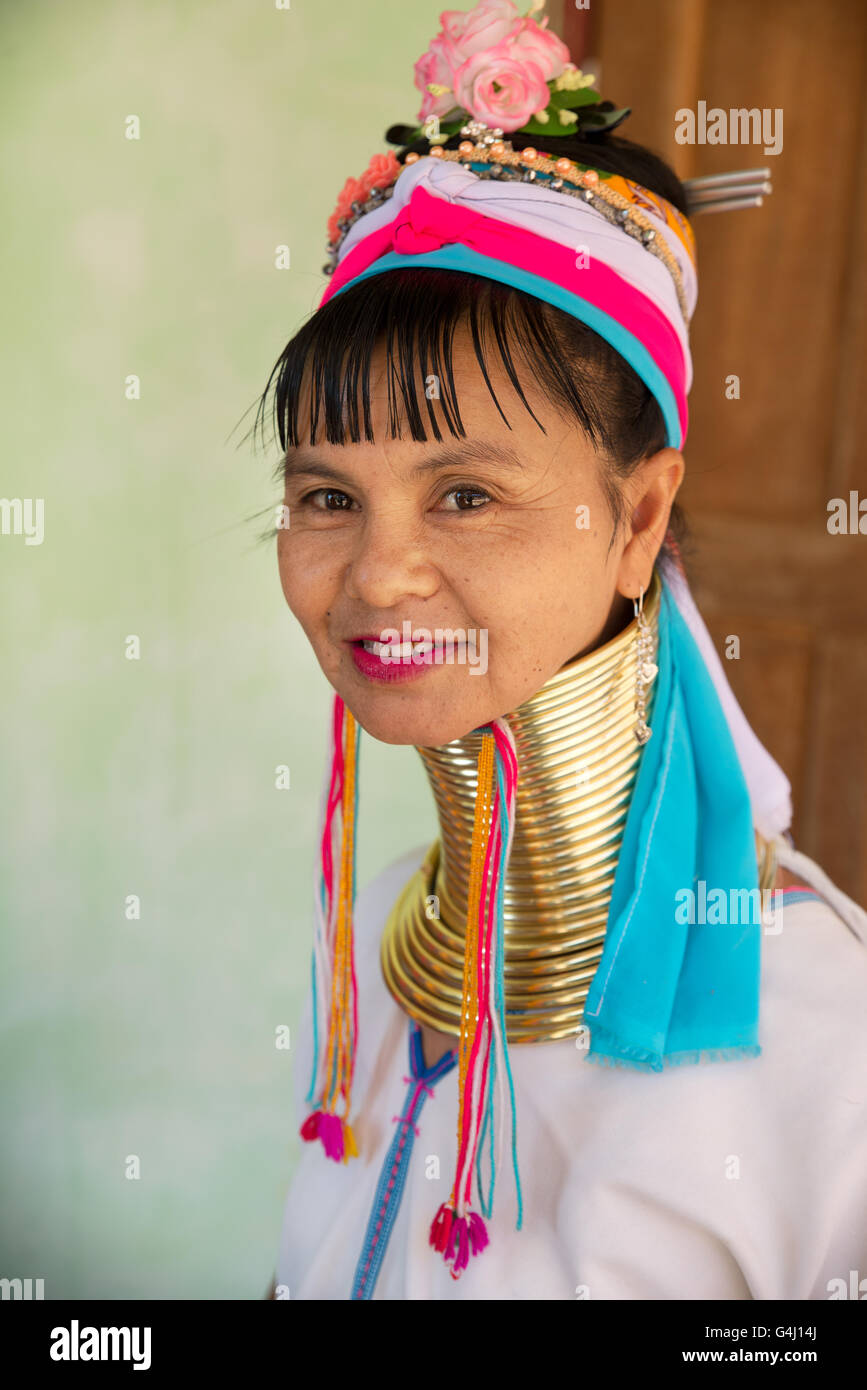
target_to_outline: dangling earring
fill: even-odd
[[[653,634],[643,613],[643,598],[644,590],[642,586],[638,599],[633,599],[634,612],[637,623],[636,699],[635,706],[638,717],[634,730],[637,742],[641,745],[647,743],[652,735],[652,730],[646,722],[646,711],[647,689],[657,675],[658,667],[653,661]]]

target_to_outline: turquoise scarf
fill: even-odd
[[[584,1019],[590,1034],[588,1061],[659,1071],[666,1065],[757,1055],[761,922],[757,859],[749,794],[724,713],[703,658],[663,578],[658,630],[658,672],[650,723],[654,734],[642,752],[613,886],[604,950],[585,1004]]]

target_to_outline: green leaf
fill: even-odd
[[[518,130],[510,133],[510,137],[513,142],[518,135],[532,134],[538,136],[546,136],[554,139],[574,132],[575,126],[562,126],[557,115],[554,111],[547,123],[539,122],[534,116]]]
[[[588,88],[570,92],[552,92],[549,105],[546,109],[549,114],[549,122],[542,122],[533,117],[516,131],[505,133],[504,138],[514,140],[520,136],[545,137],[554,143],[559,138],[579,134],[583,131],[599,131],[613,129],[631,114],[631,108],[613,108],[610,103],[600,102],[598,93]],[[400,146],[410,145],[424,137],[423,125],[410,126],[397,124],[389,128],[385,137],[388,142]],[[447,138],[457,134],[465,123],[472,118],[466,112],[460,111],[455,115],[449,113],[440,120],[440,133]],[[577,123],[561,124],[558,113],[560,109],[576,110],[578,117]]]
[[[547,136],[552,139],[570,135],[580,134],[582,130],[595,130],[612,129],[631,113],[631,108],[614,109],[610,103],[599,103],[598,94],[594,93],[592,102],[583,102],[577,105],[569,102],[559,102],[556,107],[547,107],[550,117],[547,123],[541,122],[534,116],[514,134],[531,134],[537,136]],[[561,124],[558,113],[560,109],[575,110],[578,118],[576,123]],[[582,93],[553,94],[573,97]]]
[[[385,138],[388,143],[400,146],[409,145],[422,138],[426,138],[423,125],[412,126],[397,124],[392,126],[386,131]],[[459,116],[448,120],[441,117],[439,125],[440,133],[447,138],[458,133],[469,118],[465,113],[461,112]]]
[[[388,128],[384,137],[388,143],[400,146],[412,143],[417,128],[406,125],[397,124]]]
[[[582,89],[552,91],[549,100],[549,105],[558,108],[577,109],[582,106],[593,105],[598,105],[601,99],[598,92],[591,88],[580,88]]]

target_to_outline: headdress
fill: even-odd
[[[601,101],[547,24],[520,14],[510,0],[482,0],[472,12],[444,12],[442,30],[416,65],[416,82],[424,94],[418,128],[392,127],[387,138],[406,147],[423,135],[434,142],[429,153],[377,154],[359,180],[348,179],[329,224],[329,282],[322,304],[366,278],[404,267],[439,267],[494,279],[553,304],[587,324],[627,360],[658,402],[670,446],[681,447],[687,431],[686,399],[692,375],[688,333],[697,293],[694,237],[689,219],[664,198],[631,180],[557,154],[557,136],[613,129],[630,113]],[[654,579],[653,627],[638,658],[639,709],[646,693],[657,733],[635,767],[601,956],[583,1007],[590,1034],[589,1060],[659,1070],[664,1064],[757,1053],[759,927],[724,935],[659,929],[659,906],[698,876],[753,891],[758,883],[753,826],[770,839],[790,823],[789,783],[753,734],[733,697],[671,542],[661,581]],[[429,1238],[456,1276],[487,1243],[486,1228],[473,1200],[474,1163],[481,1207],[490,1217],[495,1163],[486,1200],[477,1163],[487,1128],[503,1142],[506,1091],[512,1102],[513,1162],[521,1212],[504,986],[503,895],[514,831],[521,723],[519,711],[471,732],[478,743],[466,903],[459,1057],[459,1107],[453,1192],[434,1217]],[[314,1063],[302,1136],[321,1140],[329,1157],[345,1162],[357,1152],[350,1122],[353,1061],[358,1028],[352,934],[359,727],[339,696],[335,696],[331,762],[323,798],[321,858],[313,964]],[[769,190],[760,170],[724,181],[696,180],[695,211],[751,204]],[[441,144],[462,135],[457,150]]]

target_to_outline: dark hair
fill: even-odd
[[[569,313],[503,283],[461,272],[419,266],[370,277],[336,295],[309,318],[281,352],[258,404],[254,433],[266,419],[268,397],[273,392],[273,415],[283,455],[275,468],[275,480],[281,476],[287,448],[299,446],[299,399],[306,372],[311,371],[309,441],[315,441],[322,407],[328,443],[361,442],[357,391],[360,383],[364,438],[373,442],[369,390],[370,365],[377,347],[384,342],[387,363],[389,438],[401,438],[394,388],[395,376],[413,441],[426,441],[415,367],[423,380],[433,373],[440,381],[439,405],[452,435],[464,436],[453,373],[452,350],[455,328],[466,322],[488,389],[507,425],[508,421],[491,386],[485,354],[485,332],[492,332],[508,376],[523,404],[544,431],[521,389],[512,355],[516,349],[549,399],[571,414],[607,463],[602,476],[615,524],[611,544],[623,519],[623,501],[617,484],[645,458],[665,447],[666,433],[659,405],[643,381],[609,343]],[[685,191],[673,171],[656,154],[627,140],[603,133],[594,137],[558,137],[556,152],[603,171],[633,179],[686,212]],[[685,538],[685,521],[675,502],[669,528],[678,543]],[[433,438],[443,439],[431,400],[423,396]],[[422,138],[396,152],[401,163],[410,150],[426,154],[430,143]],[[444,142],[444,149],[456,148],[463,136],[457,135]]]

